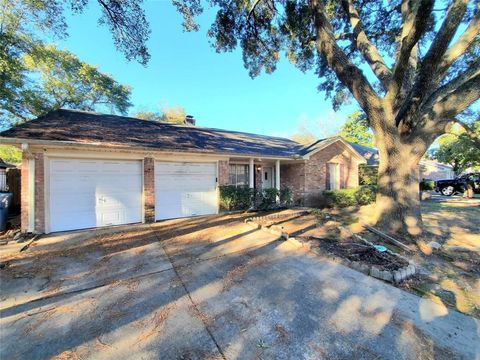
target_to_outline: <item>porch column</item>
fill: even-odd
[[[255,169],[254,164],[254,159],[252,158],[250,158],[249,163],[249,187],[253,189],[255,187],[254,180],[254,173]]]
[[[276,160],[275,167],[275,187],[279,192],[280,190],[280,160]],[[277,203],[281,202],[280,201],[280,197],[278,195],[277,197]]]

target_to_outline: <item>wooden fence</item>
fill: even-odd
[[[8,191],[13,194],[12,203],[10,209],[10,214],[20,214],[21,185],[21,170],[16,168],[12,168],[7,170],[6,183],[7,181]]]

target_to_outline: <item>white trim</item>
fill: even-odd
[[[329,146],[337,142],[339,142],[345,147],[349,150],[359,159],[361,163],[365,163],[367,162],[365,158],[360,154],[349,144],[342,138],[338,136],[328,139],[323,141],[316,147],[308,153],[302,157],[307,160],[312,156]]]
[[[278,159],[275,164],[275,188],[278,190],[280,190],[280,162]]]
[[[219,156],[202,154],[166,153],[138,152],[132,152],[112,151],[106,148],[93,150],[64,148],[39,148],[36,150],[44,152],[44,154],[52,157],[73,158],[108,159],[125,160],[142,160],[146,157],[150,157],[157,161],[188,162],[206,162],[205,158],[210,159],[207,161],[228,160],[228,157],[223,157]]]
[[[249,186],[252,190],[255,186],[254,177],[255,166],[254,163],[254,159],[252,158],[250,158],[249,163]]]

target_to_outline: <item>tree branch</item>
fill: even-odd
[[[463,72],[458,76],[439,88],[429,96],[420,109],[420,113],[423,111],[428,110],[432,105],[440,100],[456,89],[464,83],[468,81],[474,77],[480,74],[480,59],[476,59],[470,66],[467,70]]]
[[[392,79],[389,85],[386,97],[392,104],[401,90],[405,75],[408,68],[409,60],[412,50],[418,42],[421,36],[427,28],[429,16],[432,10],[434,2],[429,0],[415,0],[411,9],[409,6],[410,0],[403,0],[402,7],[402,12],[404,15],[404,21],[402,27],[402,32],[399,41],[399,47],[394,68],[392,72]]]
[[[429,112],[422,117],[425,124],[425,128],[432,128],[437,135],[443,133],[447,122],[458,121],[454,118],[480,98],[480,73],[475,75],[447,95],[442,98],[434,104]]]
[[[437,70],[438,76],[443,77],[450,67],[461,55],[465,53],[472,44],[477,36],[480,32],[480,9],[477,9],[470,23],[467,28],[464,32],[458,39],[446,52],[443,56]]]
[[[375,46],[371,43],[366,34],[357,11],[354,6],[352,0],[342,0],[342,5],[348,17],[353,30],[355,45],[369,65],[376,76],[380,81],[384,89],[386,90],[390,81],[392,75],[391,71],[385,63],[385,62]]]
[[[373,124],[376,120],[371,115],[378,111],[380,100],[372,87],[360,69],[351,62],[344,52],[338,45],[335,40],[331,25],[326,15],[324,5],[321,0],[309,0],[314,14],[314,23],[316,35],[316,45],[319,55],[323,57],[330,67],[336,74],[343,85],[346,86],[358,102],[360,106],[369,116]]]
[[[448,46],[460,24],[466,11],[468,0],[454,0],[448,10],[444,21],[433,41],[427,53],[423,59],[420,66],[420,70],[413,87],[402,106],[396,117],[396,125],[405,119],[410,119],[418,110],[426,96],[430,95],[428,89],[433,88],[439,83],[441,79],[438,75],[437,68],[441,61],[443,56],[447,50]]]

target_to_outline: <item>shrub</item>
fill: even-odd
[[[237,187],[232,185],[227,185],[225,186],[220,186],[220,204],[223,209],[229,210],[247,210],[253,205],[260,210],[269,210],[281,207],[286,207],[292,204],[292,197],[289,189],[285,188],[280,191],[274,188],[261,190],[252,189],[247,186],[241,186]],[[280,198],[280,203],[277,203],[277,198]]]
[[[291,193],[290,189],[286,188],[282,188],[280,192],[280,206],[284,207],[288,207],[292,205],[293,201],[292,193]]]
[[[358,188],[350,189],[330,190],[326,190],[321,194],[323,194],[326,206],[331,207],[344,207],[360,205],[366,205],[375,201],[376,195],[376,186],[370,185],[366,186],[362,186]]]
[[[342,189],[338,190],[326,190],[322,193],[325,198],[325,202],[327,206],[331,207],[335,206],[340,207],[345,207],[357,205],[357,201],[355,195],[357,189]]]
[[[277,189],[273,188],[269,188],[271,189],[263,189],[263,191],[261,191],[261,202],[259,206],[260,211],[261,210],[269,210],[277,208],[280,204],[277,204],[277,197],[281,196],[280,195],[280,193]]]
[[[359,170],[359,185],[376,185],[378,180],[378,167],[376,166],[359,165],[358,172]]]
[[[362,186],[357,189],[355,195],[358,205],[366,205],[375,202],[376,198],[377,187],[374,185],[364,185],[366,186]]]
[[[430,179],[422,179],[422,181],[420,183],[420,190],[424,191],[433,190],[435,189],[435,181]]]
[[[220,186],[220,203],[221,207],[227,210],[246,210],[252,206],[253,194],[253,190],[246,186],[241,186],[237,187],[232,185],[227,185],[225,186]]]

